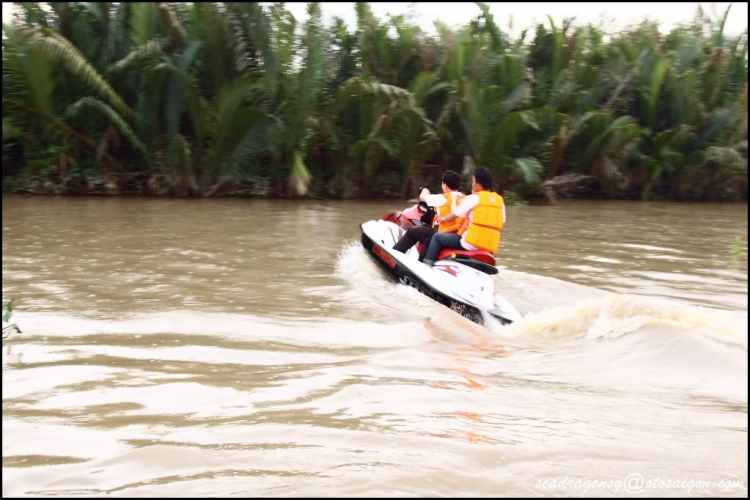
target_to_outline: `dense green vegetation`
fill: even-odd
[[[434,38],[400,15],[377,20],[367,3],[356,3],[357,25],[349,27],[337,18],[331,27],[323,24],[321,3],[308,3],[309,19],[300,26],[281,3],[117,3],[51,2],[46,4],[22,3],[15,23],[3,27],[3,191],[110,193],[133,192],[189,196],[244,194],[279,196],[411,196],[419,184],[439,185],[439,176],[446,167],[467,173],[476,164],[493,170],[499,188],[528,198],[571,187],[578,195],[649,199],[747,199],[747,34],[734,38],[723,33],[729,11],[714,20],[698,9],[693,23],[663,34],[649,21],[617,34],[569,20],[558,26],[551,19],[511,39],[486,5],[478,3],[476,19],[458,31],[437,22]]]

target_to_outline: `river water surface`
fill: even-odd
[[[22,331],[3,340],[3,496],[582,496],[747,496],[748,460],[748,280],[747,255],[748,204],[698,204],[568,201],[555,206],[509,206],[496,280],[501,292],[526,318],[518,324],[478,326],[405,286],[392,283],[361,248],[359,224],[407,205],[398,201],[193,200],[3,196],[2,302],[17,298],[13,318]]]

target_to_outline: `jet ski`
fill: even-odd
[[[419,243],[404,253],[394,250],[394,246],[407,229],[412,227],[432,224],[435,211],[425,203],[421,202],[400,212],[391,212],[379,219],[366,222],[361,225],[363,247],[377,264],[392,278],[398,282],[411,287],[467,318],[479,324],[484,323],[483,313],[489,315],[505,325],[522,319],[522,315],[506,300],[497,293],[493,276],[498,273],[492,253],[482,250],[462,250],[446,248],[442,250],[432,268],[418,260],[423,243]]]

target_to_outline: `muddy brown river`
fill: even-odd
[[[407,206],[399,200],[347,201],[29,197],[2,196],[2,302],[15,298],[13,320],[23,331],[3,339],[3,496],[625,496],[747,496],[748,298],[748,204],[697,204],[567,200],[555,206],[510,206],[498,259],[500,292],[526,317],[520,323],[476,325],[405,286],[391,282],[361,248],[359,223]]]

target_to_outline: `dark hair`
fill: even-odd
[[[445,170],[442,176],[442,181],[447,185],[450,190],[457,190],[460,186],[460,175],[456,172],[452,170]]]
[[[491,172],[486,168],[483,167],[478,169],[474,173],[474,177],[477,183],[481,184],[484,189],[489,190],[493,190],[493,178]]]

